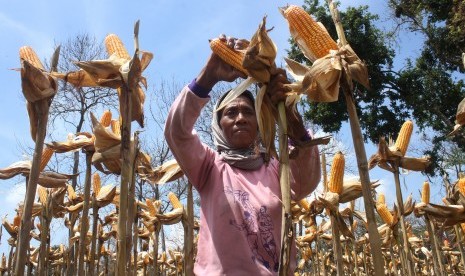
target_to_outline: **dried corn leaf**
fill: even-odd
[[[41,172],[39,176],[38,184],[46,188],[57,188],[66,187],[67,184],[70,179],[77,176],[78,175],[70,175],[53,172]]]
[[[21,81],[22,89],[23,93],[27,101],[33,103],[40,100],[45,99],[52,97],[56,94],[57,90],[57,84],[54,78],[50,76],[42,70],[34,66],[26,60],[22,60],[21,77],[22,83]]]
[[[179,165],[175,159],[172,159],[155,168],[153,172],[153,176],[152,176],[148,179],[154,184],[164,184],[171,181],[178,179],[184,175],[184,174]]]
[[[71,134],[68,135],[68,139],[64,142],[56,142],[54,141],[50,143],[46,143],[47,147],[51,148],[58,153],[62,153],[74,151],[78,150],[82,148],[92,151],[94,143],[94,138],[92,134],[86,132],[82,132],[75,135]]]
[[[106,185],[101,188],[99,193],[98,194],[96,199],[98,208],[101,208],[111,203],[113,199],[116,194],[116,187],[112,185]]]
[[[361,183],[359,179],[353,179],[351,180],[345,181],[343,182],[343,186],[341,194],[339,196],[339,203],[346,203],[356,199],[362,196],[362,188]],[[371,190],[373,190],[380,185],[377,181],[373,181],[370,186]]]
[[[32,165],[30,160],[25,160],[27,161],[19,161],[12,164],[5,168],[1,169],[0,170],[0,179],[9,179],[19,174],[24,174],[24,173],[28,174],[30,170]]]
[[[53,77],[55,77],[69,83],[75,87],[77,88],[86,87],[96,87],[100,85],[85,71],[81,69],[81,70],[66,73],[52,72],[49,74]]]
[[[2,222],[3,228],[8,232],[10,236],[16,239],[18,235],[18,232],[19,228],[14,226],[14,225],[9,223],[5,217]]]
[[[113,147],[120,144],[121,142],[121,137],[120,135],[116,135],[110,130],[102,125],[92,112],[91,113],[91,117],[95,139],[94,143],[96,152],[102,152],[109,148]]]

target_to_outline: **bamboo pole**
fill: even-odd
[[[456,233],[456,238],[457,244],[459,248],[459,251],[461,255],[461,263],[464,270],[465,270],[465,256],[463,246],[461,242],[462,240],[462,236],[459,229],[458,224],[454,225],[454,229]],[[463,274],[465,271],[462,271]]]
[[[24,275],[27,252],[29,248],[31,224],[32,210],[37,188],[37,184],[40,172],[40,165],[47,125],[49,109],[49,99],[43,99],[33,104],[33,108],[35,109],[37,117],[37,126],[36,141],[30,173],[26,188],[26,192],[22,214],[21,222],[16,253],[16,264],[15,275]]]
[[[40,235],[40,243],[39,256],[38,275],[46,275],[47,269],[48,268],[47,263],[46,257],[48,256],[47,242],[49,234],[49,223],[50,225],[49,217],[49,213],[51,201],[51,195],[47,192],[47,199],[42,208],[40,220],[41,224]]]
[[[334,215],[330,214],[331,223],[332,229],[333,250],[335,257],[336,261],[337,275],[340,276],[344,275],[343,256],[341,244],[339,228],[336,222],[336,219]]]
[[[384,275],[384,263],[382,258],[381,243],[380,235],[377,230],[373,201],[370,187],[371,185],[368,169],[365,147],[364,146],[361,130],[352,92],[345,78],[343,77],[341,82],[343,91],[345,96],[351,130],[360,178],[368,226],[369,241],[372,252],[372,256],[374,269],[374,275]],[[340,17],[335,5],[332,0],[327,0],[338,35],[341,45],[347,45],[348,43],[345,37]]]
[[[86,240],[87,234],[89,227],[89,221],[88,216],[90,204],[91,175],[91,163],[93,152],[87,151],[86,154],[86,168],[84,188],[84,203],[83,205],[82,216],[80,220],[81,225],[80,232],[79,242],[78,257],[79,255],[78,264],[78,275],[85,275],[85,260],[84,262],[86,247]]]
[[[130,168],[129,175],[130,181],[129,179],[128,199],[127,197],[128,203],[128,211],[127,209],[128,216],[126,224],[127,230],[127,236],[126,238],[128,242],[127,246],[127,250],[126,252],[127,256],[131,256],[131,250],[133,243],[133,230],[132,232],[134,222],[136,205],[135,196],[135,182],[136,178],[135,173],[135,162],[137,155],[139,145],[138,142],[138,132],[135,132],[133,136],[133,142],[130,147],[130,162],[131,166]],[[136,259],[134,259],[134,263],[132,262],[130,257],[129,259],[129,273],[133,275],[133,270],[136,265]],[[137,250],[137,248],[134,249]]]
[[[288,141],[287,132],[287,125],[285,105],[283,101],[278,104],[279,119],[278,120],[279,129],[280,167],[280,175],[281,197],[283,206],[282,210],[281,239],[281,246],[279,268],[279,275],[284,276],[289,274],[290,251],[291,243],[294,237],[292,229],[291,202],[290,194],[289,171]]]

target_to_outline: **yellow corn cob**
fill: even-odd
[[[316,59],[326,56],[330,50],[337,50],[338,48],[337,43],[333,40],[325,29],[324,29],[301,7],[293,5],[289,5],[283,12],[288,22],[290,27],[298,37],[303,40],[308,49]],[[298,39],[295,36],[294,39]]]
[[[377,201],[377,204],[383,204],[387,203],[385,201],[385,197],[384,193],[379,193]]]
[[[345,166],[345,162],[344,155],[340,151],[335,154],[335,155],[333,159],[332,165],[330,173],[329,186],[329,191],[331,192],[340,194],[342,192],[343,186],[343,179]]]
[[[44,70],[44,67],[41,62],[34,50],[29,46],[24,46],[20,48],[19,51],[20,60],[25,60],[35,67],[40,69]]]
[[[465,177],[461,177],[458,181],[456,185],[457,185],[457,187],[461,194],[465,196]]]
[[[110,34],[106,36],[105,40],[105,44],[107,52],[110,56],[114,54],[116,54],[117,57],[125,59],[131,59],[130,55],[129,54],[124,45],[120,39],[116,34]]]
[[[244,58],[244,53],[235,50],[231,48],[223,41],[217,38],[210,40],[210,46],[213,52],[218,55],[221,59],[232,66],[236,69],[246,74],[247,74],[247,72],[242,66],[242,62]]]
[[[183,208],[183,206],[176,195],[174,193],[170,192],[169,191],[168,197],[174,209],[181,208]]]
[[[111,128],[113,133],[117,135],[121,135],[121,131],[120,122],[119,120],[111,120]]]
[[[15,227],[19,227],[21,222],[21,218],[18,213],[17,215],[16,213],[16,215],[13,220],[13,226]]]
[[[378,213],[382,219],[386,224],[391,225],[393,222],[393,217],[392,215],[385,204],[380,204],[376,206]]]
[[[37,192],[39,196],[39,200],[42,205],[45,205],[47,203],[47,199],[48,195],[47,189],[41,186],[38,186],[37,188]]]
[[[463,234],[465,234],[465,223],[462,223],[460,224]]]
[[[154,204],[151,199],[146,199],[146,204],[148,208],[149,213],[151,216],[155,216],[157,213],[156,208],[155,210]]]
[[[309,211],[310,207],[310,205],[308,201],[304,198],[302,199],[297,203],[301,206],[301,207],[308,211]]]
[[[111,111],[109,110],[105,110],[103,114],[100,119],[100,124],[105,127],[106,127],[110,126],[112,115]]]
[[[43,150],[41,158],[41,162],[39,168],[40,171],[44,171],[43,170],[46,166],[51,158],[52,155],[54,151],[52,148],[46,147]]]
[[[430,200],[430,187],[429,182],[425,181],[423,184],[422,193],[422,202],[428,204],[429,204]]]
[[[96,171],[93,176],[93,183],[92,183],[95,196],[97,196],[99,193],[101,189],[101,180],[100,176]]]
[[[407,150],[411,136],[413,129],[413,123],[411,120],[407,120],[402,126],[396,141],[395,143],[395,147],[401,152],[402,156],[404,156]]]
[[[78,197],[77,196],[75,192],[74,189],[71,185],[67,185],[68,196],[69,200],[74,200]]]

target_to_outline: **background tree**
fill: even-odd
[[[463,9],[463,5],[452,1],[439,1],[441,8],[438,12],[424,3],[422,10],[414,10],[418,17],[409,17],[403,22],[397,22],[393,32],[383,32],[377,26],[376,21],[380,16],[369,13],[367,6],[349,7],[340,14],[348,42],[357,54],[367,64],[371,89],[367,90],[360,85],[356,85],[354,90],[359,118],[365,140],[377,144],[380,136],[395,136],[406,118],[412,118],[421,131],[427,131],[434,147],[427,149],[423,149],[423,153],[431,155],[434,163],[429,174],[442,173],[438,165],[442,157],[438,154],[441,142],[446,140],[445,135],[453,129],[457,105],[465,95],[464,81],[455,77],[459,71],[461,51],[456,50],[464,48],[463,37],[456,35],[462,31],[457,24],[464,16],[455,16],[454,11]],[[393,66],[395,52],[391,45],[396,36],[395,30],[399,30],[399,24],[408,24],[412,25],[411,31],[428,30],[430,39],[427,34],[420,56],[415,61],[407,60],[405,68],[396,70]],[[341,130],[342,124],[348,120],[343,96],[336,103],[304,103],[309,106],[304,115],[327,132],[336,132]],[[325,25],[332,37],[337,37],[335,28],[325,2],[321,3],[317,0],[306,0],[304,7],[312,16]],[[300,62],[307,61],[293,41],[288,56]],[[453,139],[461,148],[465,150],[465,141],[462,133]],[[454,47],[438,40],[437,33],[442,34],[447,43],[454,41]],[[449,21],[454,27],[442,26]],[[429,1],[397,1],[408,3]],[[415,21],[425,25],[416,27]],[[400,17],[404,14],[398,12]]]

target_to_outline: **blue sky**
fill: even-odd
[[[287,23],[277,9],[288,4],[302,5],[304,1],[262,1],[258,0],[224,1],[106,1],[36,1],[26,0],[21,2],[0,0],[2,8],[0,12],[0,32],[2,36],[2,51],[0,51],[0,81],[3,85],[3,97],[0,103],[0,168],[6,167],[14,162],[30,157],[31,152],[21,152],[21,145],[33,147],[29,132],[29,125],[24,98],[22,94],[19,73],[10,69],[20,67],[18,51],[21,46],[28,45],[34,48],[41,59],[49,59],[56,43],[63,42],[81,33],[88,33],[101,42],[108,33],[116,33],[123,41],[130,52],[133,50],[133,25],[136,20],[140,20],[140,49],[154,52],[154,59],[144,74],[147,78],[150,86],[157,86],[163,80],[174,80],[185,84],[196,76],[210,52],[208,40],[222,33],[239,37],[250,38],[257,28],[263,16],[267,15],[267,26],[275,29],[269,34],[279,49],[277,63],[280,64],[288,46],[289,33]],[[18,178],[0,182],[0,198],[4,201],[0,205],[0,219],[7,214],[11,220],[16,204],[24,198],[24,188],[23,179]],[[372,1],[351,1],[343,0],[342,9],[347,6],[371,5],[370,11],[382,15],[386,4]],[[379,189],[394,194],[392,176],[374,168],[371,179],[381,179],[384,185]],[[422,182],[421,177],[408,175],[407,177],[418,183],[413,190],[415,198]],[[351,133],[341,134],[341,142],[352,148]],[[415,54],[415,46],[400,50],[403,55]],[[5,245],[8,234],[4,232],[0,253],[5,252]],[[368,158],[376,149],[372,145],[367,145]],[[348,163],[355,168],[353,157]],[[403,198],[407,197],[406,191]]]

